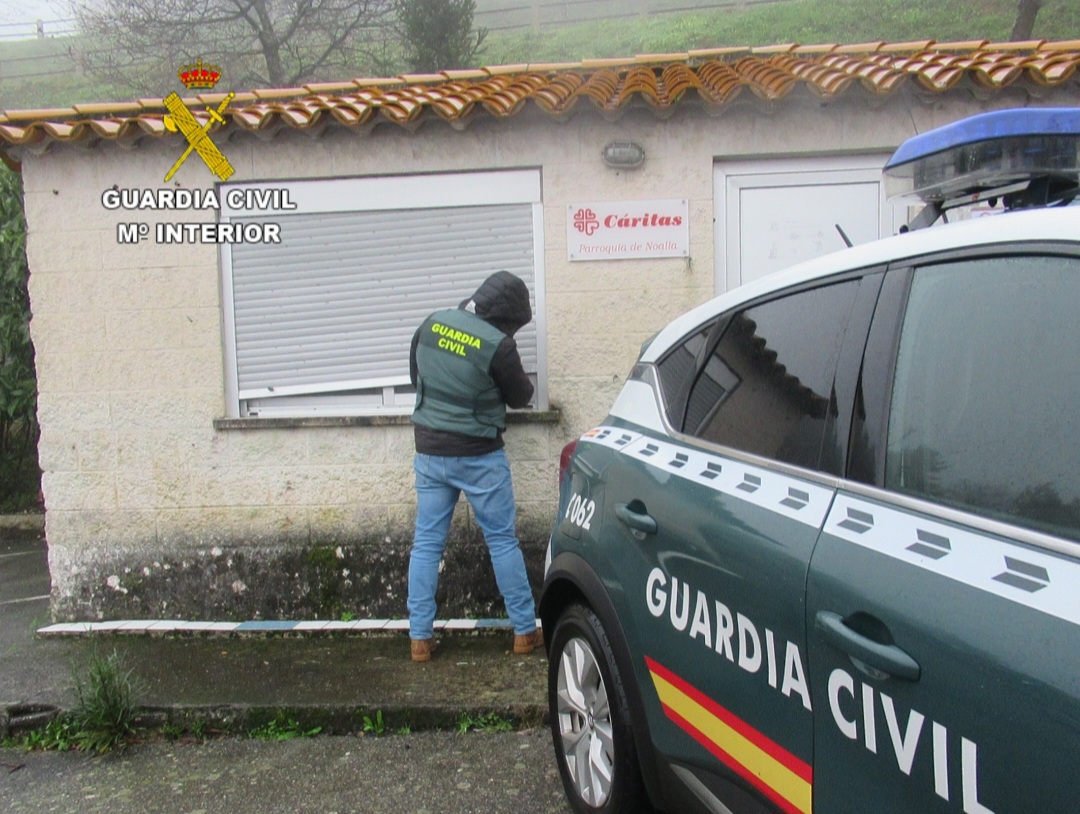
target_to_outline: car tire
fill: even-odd
[[[549,654],[548,696],[550,724],[559,771],[571,808],[579,814],[646,814],[653,811],[643,785],[623,684],[606,631],[595,613],[584,605],[574,604],[566,609],[555,624]]]

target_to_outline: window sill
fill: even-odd
[[[388,426],[400,426],[411,425],[411,415],[369,415],[359,416],[258,417],[246,418],[217,418],[213,420],[214,430],[289,429]],[[545,411],[533,410],[511,411],[507,414],[507,425],[522,424],[557,424],[561,422],[561,411],[557,409],[550,409]]]

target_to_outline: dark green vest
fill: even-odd
[[[421,327],[416,353],[418,372],[416,403],[412,419],[414,423],[435,429],[494,439],[505,427],[506,406],[489,372],[494,353],[505,337],[501,331],[473,314],[457,309],[446,309],[432,314]]]

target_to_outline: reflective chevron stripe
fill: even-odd
[[[828,511],[833,490],[783,474],[752,466],[740,461],[646,436],[640,433],[613,427],[601,426],[583,435],[580,441],[605,446],[619,451],[637,460],[688,481],[785,516],[811,527],[820,528]]]
[[[825,524],[825,533],[944,577],[1076,624],[1080,623],[1080,563],[1062,556],[1056,556],[932,520],[918,514],[893,508],[849,495],[839,494]]]

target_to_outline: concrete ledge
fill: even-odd
[[[538,701],[493,706],[471,703],[445,703],[429,704],[393,702],[376,706],[362,706],[337,704],[309,705],[178,705],[162,707],[139,706],[139,724],[148,729],[161,729],[167,726],[186,732],[198,730],[211,734],[229,736],[247,735],[272,722],[286,720],[296,724],[298,730],[309,731],[319,727],[319,735],[342,735],[363,733],[368,722],[379,715],[383,734],[395,733],[405,727],[410,731],[459,729],[466,718],[479,719],[494,714],[517,728],[533,728],[546,725],[549,717],[546,703]]]
[[[162,636],[185,635],[241,636],[357,634],[408,634],[408,619],[375,619],[346,621],[324,620],[303,621],[289,620],[255,620],[243,622],[225,622],[170,620],[119,620],[96,622],[57,623],[38,629],[36,635],[43,638],[113,634]],[[434,621],[435,632],[462,633],[504,632],[512,629],[509,619],[452,619]]]
[[[411,425],[411,414],[397,415],[337,416],[215,418],[213,422],[214,429],[221,430],[288,429],[387,426],[404,426]],[[557,424],[561,423],[561,410],[522,410],[507,412],[507,424],[530,424],[534,423]]]
[[[374,720],[386,734],[402,730],[459,729],[493,714],[517,726],[535,726],[544,720],[547,708],[549,664],[542,649],[527,655],[514,654],[506,620],[455,620],[471,630],[459,631],[442,624],[437,654],[427,663],[411,663],[404,629],[344,636],[282,634],[275,624],[264,634],[240,631],[227,637],[178,635],[150,628],[157,622],[136,622],[125,630],[148,635],[111,635],[103,642],[99,634],[89,632],[91,623],[81,623],[78,636],[32,641],[3,688],[6,698],[0,698],[0,729],[14,734],[45,727],[57,715],[75,707],[73,684],[54,677],[70,670],[73,682],[84,674],[92,654],[110,650],[132,682],[140,727],[197,737],[249,733],[273,722],[294,724],[304,731],[320,728],[323,734],[372,733]],[[53,670],[43,687],[39,672],[26,670],[30,661]],[[126,623],[102,625],[122,632]]]

